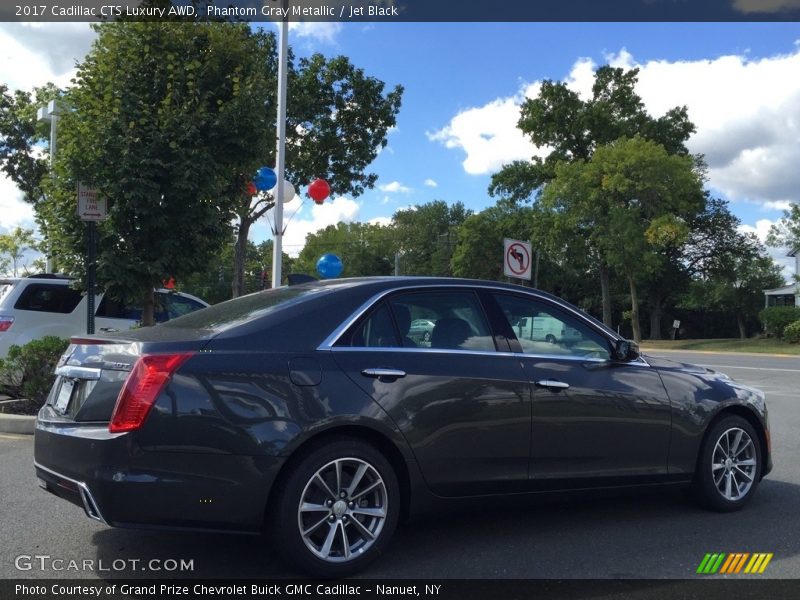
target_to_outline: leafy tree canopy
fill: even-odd
[[[555,176],[557,163],[589,159],[597,148],[623,137],[632,138],[637,135],[662,145],[669,154],[688,154],[684,143],[696,129],[689,120],[686,107],[676,107],[657,118],[650,116],[635,89],[639,69],[626,70],[605,65],[596,71],[591,98],[584,100],[564,83],[547,80],[543,82],[538,97],[526,100],[522,106],[518,127],[536,146],[550,150],[545,158],[535,157],[530,162],[517,161],[505,166],[493,176],[489,190],[491,195],[498,195],[516,201],[528,200],[548,181]]]

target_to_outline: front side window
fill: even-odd
[[[610,346],[605,338],[582,321],[544,302],[534,299],[496,293],[495,298],[508,321],[524,352],[529,354],[575,356],[590,358],[597,358],[606,360],[610,358]]]
[[[400,335],[404,346],[440,349],[486,351],[495,351],[495,347],[489,326],[479,301],[475,294],[469,291],[433,291],[403,294],[391,297],[389,303],[397,321]]]

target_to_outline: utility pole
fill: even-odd
[[[276,171],[277,179],[275,213],[275,227],[273,249],[272,288],[281,287],[282,277],[281,269],[282,261],[283,212],[285,155],[286,110],[288,59],[288,19],[284,18],[281,24],[281,31],[279,47],[278,96]],[[284,15],[288,13],[288,0],[283,0]]]

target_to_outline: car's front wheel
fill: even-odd
[[[379,555],[388,543],[398,521],[400,497],[397,478],[391,465],[375,447],[356,439],[336,438],[316,447],[298,462],[279,490],[272,521],[280,544],[284,545],[287,558],[302,570],[314,576],[335,578],[349,575],[362,569]]]
[[[701,451],[695,483],[695,489],[700,500],[706,507],[720,511],[731,511],[740,509],[751,499],[761,478],[761,449],[759,437],[750,423],[742,417],[731,415],[723,418],[714,425],[707,435]]]

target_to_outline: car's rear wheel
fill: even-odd
[[[359,571],[376,558],[386,546],[397,524],[400,494],[396,474],[387,459],[374,447],[357,439],[337,438],[313,449],[297,463],[279,491],[272,521],[279,538],[278,543],[285,544],[286,556],[295,566],[312,575],[322,577],[342,577]]]
[[[731,511],[740,509],[751,499],[761,478],[761,449],[759,437],[751,424],[743,418],[735,415],[731,415],[723,418],[714,425],[707,435],[702,448],[695,483],[695,490],[699,499],[706,507],[720,511]]]
[[[556,339],[554,335],[550,334],[548,334],[545,339],[547,343],[554,344],[556,343]]]

